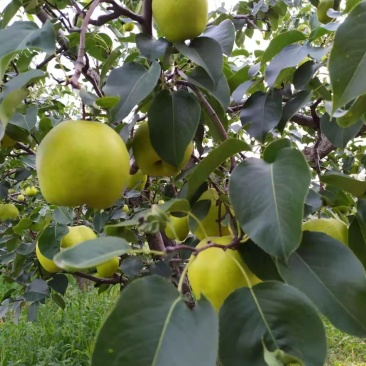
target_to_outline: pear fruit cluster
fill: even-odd
[[[192,39],[200,35],[205,29],[208,17],[208,0],[152,0],[152,6],[153,16],[159,30],[166,39],[174,43],[177,42],[181,42],[188,39]]]
[[[80,225],[78,226],[68,227],[69,231],[60,241],[60,250],[64,250],[70,248],[83,242],[88,240],[92,240],[97,237],[92,229],[84,225]],[[96,266],[97,274],[101,277],[112,277],[117,270],[119,266],[119,258],[116,256],[107,261]],[[51,273],[55,273],[61,270],[52,260],[46,257],[41,253],[37,241],[36,248],[36,254],[37,258],[42,266],[47,272]]]

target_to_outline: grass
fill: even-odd
[[[66,299],[66,309],[63,311],[50,301],[45,305],[40,307],[37,323],[26,322],[26,314],[22,315],[17,326],[10,319],[0,324],[0,366],[85,366],[90,365],[90,358],[96,333],[105,316],[113,306],[119,293],[117,286],[100,295],[96,295],[97,289],[92,288],[88,291],[80,292],[74,284],[69,287]],[[366,366],[366,339],[360,339],[344,334],[333,327],[329,322],[325,321],[325,326],[328,338],[328,358],[326,366]],[[8,288],[3,288],[0,281],[0,299]]]
[[[47,302],[46,306],[40,306],[37,322],[33,323],[26,321],[26,314],[22,314],[18,325],[14,324],[10,318],[0,325],[0,366],[83,366],[90,365],[90,357],[96,333],[104,318],[115,303],[119,289],[115,287],[110,290],[97,296],[97,289],[92,287],[89,291],[80,291],[75,284],[69,287],[66,298],[66,307],[64,311],[51,301]],[[4,291],[0,291],[0,297]]]

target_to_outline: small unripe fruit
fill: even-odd
[[[127,32],[131,32],[134,28],[134,24],[132,23],[126,23],[123,25],[123,29]]]
[[[21,194],[17,196],[17,200],[20,202],[24,202],[25,200],[25,198],[23,194]]]

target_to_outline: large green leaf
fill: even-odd
[[[291,30],[280,34],[273,38],[268,46],[264,52],[262,56],[261,63],[262,65],[270,60],[280,52],[284,48],[289,45],[306,39],[306,35],[299,31],[295,30]]]
[[[293,115],[294,115],[311,100],[312,93],[311,91],[306,89],[307,90],[302,90],[300,91],[291,98],[283,107],[281,118],[281,119],[277,127],[280,131],[283,131],[287,122],[288,122]]]
[[[56,42],[54,30],[52,24],[48,21],[39,29],[35,22],[25,21],[17,21],[7,28],[0,30],[0,79],[2,79],[8,65],[15,54],[23,50],[32,48],[40,50],[47,53],[53,53],[55,50],[55,46]]]
[[[25,114],[19,113],[15,113],[12,118],[11,117],[10,123],[19,127],[22,128],[30,133],[35,126],[37,122],[38,105],[32,105],[27,108],[27,109]]]
[[[251,289],[245,288],[237,290],[226,299],[220,311],[220,336],[219,355],[224,365],[235,366],[249,365],[254,366],[268,366],[268,358],[277,359],[276,365],[288,365],[291,361],[295,364],[300,363],[305,366],[320,366],[324,364],[326,356],[326,339],[323,324],[314,307],[307,297],[295,288],[279,282],[269,281],[255,286]]]
[[[247,99],[240,114],[240,119],[243,126],[250,125],[248,132],[251,136],[262,142],[265,140],[267,133],[279,123],[282,112],[282,94],[277,90],[268,93],[260,92],[260,91],[253,94]]]
[[[131,249],[130,245],[122,238],[112,237],[102,237],[85,241],[77,245],[63,250],[56,255],[53,259],[58,266],[67,270],[80,270],[94,267],[116,256],[128,253]]]
[[[136,280],[123,290],[115,308],[106,320],[98,334],[92,359],[92,366],[116,365],[141,366],[211,366],[215,365],[218,347],[218,319],[214,309],[207,300],[200,301],[192,311],[187,307],[181,294],[163,277],[152,276]]]
[[[150,138],[154,149],[163,160],[177,167],[182,163],[187,146],[192,141],[197,129],[199,123],[201,112],[201,108],[197,99],[189,92],[182,90],[171,92],[167,90],[163,90],[154,97],[148,113],[148,119]]]
[[[215,85],[217,84],[221,77],[222,73],[223,66],[223,62],[222,49],[220,44],[215,40],[211,38],[207,37],[198,37],[191,41],[188,47],[185,43],[178,43],[175,45],[179,52],[196,64],[204,68],[209,75]]]
[[[331,143],[336,147],[344,149],[349,141],[355,137],[360,130],[363,125],[363,121],[359,119],[357,123],[353,124],[349,127],[341,127],[337,122],[336,117],[331,120],[329,114],[325,113],[320,120],[320,126],[321,130]]]
[[[204,183],[211,173],[217,169],[224,162],[233,155],[242,151],[250,151],[251,149],[249,145],[243,141],[236,139],[231,138],[225,141],[214,149],[195,167],[188,180],[188,185],[186,197],[189,201],[194,195],[200,186]]]
[[[229,189],[230,199],[237,218],[242,228],[258,246],[270,254],[286,260],[293,251],[300,245],[302,232],[301,230],[304,205],[308,191],[311,177],[308,165],[302,153],[296,149],[286,147],[279,150],[272,163],[256,158],[250,158],[241,163],[233,172],[230,180]]]
[[[358,180],[347,175],[339,173],[329,173],[320,177],[321,182],[334,186],[352,194],[353,196],[358,197],[364,197],[366,193],[366,182]]]
[[[366,2],[362,1],[358,5],[354,7],[345,20],[339,27],[335,34],[334,43],[330,54],[328,67],[333,93],[333,102],[332,113],[352,100],[366,93],[365,73],[366,71],[366,39],[364,35],[366,32]]]
[[[283,69],[297,66],[308,54],[308,48],[302,45],[295,44],[284,47],[281,51],[270,63],[266,68],[265,77],[267,83],[270,88],[273,88],[276,82],[277,78],[280,74]]]
[[[126,117],[136,105],[146,98],[154,89],[159,79],[161,70],[160,66],[157,62],[153,62],[151,66],[148,70],[138,63],[131,62],[129,63],[125,63],[122,67],[112,70],[103,89],[107,95],[119,96],[120,100],[116,107],[111,110],[113,122],[119,121]]]
[[[233,48],[235,37],[235,29],[234,25],[231,20],[227,19],[216,26],[211,26],[207,27],[202,36],[207,37],[213,38],[220,44],[222,48],[222,52],[228,56],[230,56]]]
[[[349,228],[348,241],[349,246],[361,262],[366,270],[366,199],[359,199],[357,203],[357,212],[354,217]]]
[[[335,326],[345,332],[361,337],[366,337],[366,314],[365,310],[366,298],[366,282],[365,269],[349,248],[342,243],[323,233],[304,231],[300,248],[291,255],[287,263],[277,262],[279,272],[286,282],[302,291]]]
[[[153,61],[161,57],[165,54],[167,47],[168,49],[169,43],[165,39],[161,38],[157,40],[151,36],[143,33],[141,33],[136,35],[136,45],[140,51],[142,55],[148,59],[148,60]]]
[[[0,28],[5,28],[11,20],[15,15],[22,5],[21,1],[17,0],[12,0],[5,8],[2,13],[2,19],[0,23]]]

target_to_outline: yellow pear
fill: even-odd
[[[36,157],[36,166],[40,189],[45,199],[52,204],[63,206],[76,206],[84,204],[99,209],[111,206],[122,194],[127,185],[129,177],[129,155],[123,140],[112,128],[105,124],[98,122],[76,120],[72,121],[68,120],[59,124],[48,133],[39,145]]]
[[[205,29],[208,18],[208,0],[152,0],[152,6],[153,16],[160,32],[166,39],[172,42],[179,42],[199,36]]]
[[[136,131],[134,137],[132,144],[133,152],[137,165],[144,174],[151,176],[175,176],[183,169],[188,162],[193,150],[193,143],[190,143],[187,148],[182,162],[178,168],[166,162],[157,154],[152,145],[150,140],[148,122],[143,122]]]
[[[348,229],[346,224],[342,221],[337,219],[331,218],[322,218],[318,219],[312,219],[305,222],[302,226],[303,231],[307,230],[310,231],[322,232],[334,238],[335,239],[340,241],[347,245],[348,243]]]
[[[204,228],[207,235],[210,237],[223,236],[231,235],[229,227],[221,224],[220,219],[226,216],[226,212],[225,205],[222,203],[218,204],[219,195],[214,188],[210,188],[201,195],[198,201],[206,200],[210,200],[210,207],[208,212],[206,216],[201,220],[201,224]],[[205,237],[204,233],[199,224],[197,226],[193,233],[199,240],[203,240]]]
[[[261,282],[249,269],[241,258],[237,251],[229,249],[225,250],[213,247],[199,252],[196,256],[192,255],[188,264],[188,278],[194,294],[198,301],[202,294],[208,299],[218,312],[225,299],[235,290],[242,287],[249,286],[242,272],[244,270],[249,279],[251,286]],[[219,244],[228,245],[232,240],[232,236],[226,236],[222,237],[213,237],[209,238],[210,241]],[[208,240],[204,239],[195,248],[200,248],[208,244]],[[239,263],[242,268],[241,270],[233,258]]]
[[[131,175],[129,175],[129,180],[127,186],[128,189],[131,190],[136,190],[140,191],[143,190],[147,181],[147,175],[145,174],[140,170],[138,170],[135,174]]]
[[[169,239],[182,241],[188,236],[189,232],[188,216],[178,217],[170,215],[169,221],[166,226],[165,231],[166,235]]]
[[[93,230],[90,228],[84,225],[78,225],[80,226],[67,227],[69,228],[69,232],[61,239],[60,245],[61,249],[64,249],[72,247],[85,241],[94,239],[97,237]]]
[[[38,243],[37,241],[36,248],[36,254],[37,258],[41,265],[47,272],[51,273],[55,273],[60,271],[61,269],[51,260],[46,257],[42,254],[41,253],[39,249]]]
[[[113,277],[113,276],[118,269],[119,267],[119,258],[120,257],[116,256],[101,264],[96,267],[97,271],[97,273],[100,277],[105,278]]]
[[[3,221],[10,219],[16,219],[19,215],[19,211],[17,207],[13,204],[0,204],[0,220]]]

